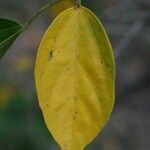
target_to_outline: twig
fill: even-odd
[[[81,0],[76,0],[76,6],[79,7],[81,6]]]
[[[63,1],[67,1],[65,0],[55,0],[52,2],[47,4],[36,12],[33,16],[25,25],[23,29],[24,30],[28,28],[29,25],[30,27],[30,25],[34,20],[36,18],[43,12],[50,7],[52,7],[54,5]]]

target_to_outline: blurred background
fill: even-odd
[[[116,89],[116,100],[114,109],[110,121],[100,134],[91,144],[87,146],[86,150],[150,150],[150,0],[82,0],[82,4],[92,10],[102,22],[108,34],[113,47],[116,61],[117,74]],[[34,67],[37,50],[41,39],[46,29],[57,15],[63,10],[72,5],[70,2],[53,7],[38,17],[26,31],[20,35],[7,53],[0,62],[0,150],[58,150],[60,149],[47,129],[44,122],[38,103],[37,95],[35,90],[34,75]],[[13,19],[23,24],[42,6],[51,1],[49,0],[0,0],[0,17],[4,17]]]

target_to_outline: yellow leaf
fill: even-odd
[[[35,77],[40,106],[43,112],[44,118],[47,126],[50,131],[63,150],[83,150],[85,146],[91,142],[102,129],[110,117],[114,102],[114,86],[115,74],[114,63],[111,46],[107,36],[103,27],[94,14],[89,9],[82,7],[76,8],[72,8],[68,9],[59,15],[48,29],[41,43],[37,56],[35,71]]]

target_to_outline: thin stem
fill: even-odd
[[[28,28],[29,25],[30,27],[30,25],[34,20],[36,18],[47,9],[50,7],[51,7],[56,4],[60,2],[65,1],[66,0],[55,0],[52,2],[47,4],[36,12],[32,17],[25,25],[23,29],[24,30]]]
[[[81,0],[76,0],[76,6],[79,7],[81,6]]]

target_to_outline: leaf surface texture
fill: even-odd
[[[50,131],[63,150],[83,150],[87,144],[88,144],[94,139],[104,126],[110,117],[114,102],[114,85],[115,75],[114,63],[111,46],[102,24],[98,20],[94,14],[88,9],[84,7],[77,8],[69,8],[58,16],[51,25],[46,32],[38,51],[35,69],[35,77],[40,106],[43,112],[44,118],[47,126]]]

